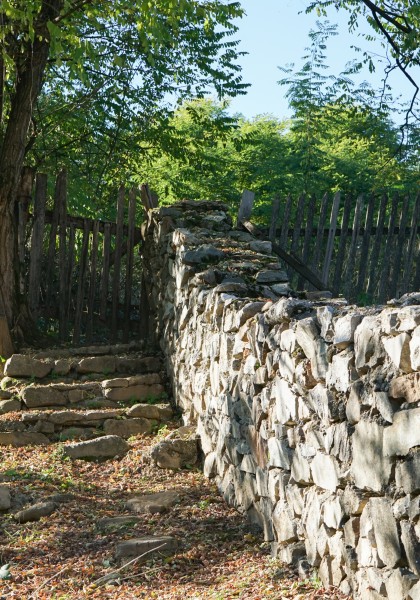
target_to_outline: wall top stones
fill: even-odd
[[[225,499],[261,526],[274,551],[283,561],[296,562],[304,557],[318,570],[323,581],[359,598],[388,598],[396,600],[419,598],[420,510],[420,294],[411,294],[384,307],[351,307],[342,299],[319,299],[320,293],[293,294],[288,285],[284,266],[271,252],[270,242],[257,242],[248,233],[233,229],[226,207],[218,203],[183,202],[151,213],[145,247],[151,302],[154,312],[156,332],[165,354],[175,396],[187,422],[196,424],[205,458],[204,469],[208,477],[215,477]]]

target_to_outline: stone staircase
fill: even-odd
[[[42,352],[27,351],[23,354],[15,354],[3,364],[3,376],[0,382],[0,446],[21,446],[72,441],[75,445],[105,436],[117,436],[123,439],[140,434],[149,434],[155,432],[172,418],[173,414],[166,390],[161,358],[157,355],[147,355],[130,345],[100,346]]]

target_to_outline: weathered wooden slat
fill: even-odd
[[[398,235],[394,241],[394,255],[391,261],[388,292],[389,298],[393,298],[396,296],[399,282],[402,277],[401,268],[401,263],[404,246],[406,239],[404,233],[408,221],[409,205],[409,197],[406,195],[403,200],[402,210],[400,214],[399,225],[399,231]]]
[[[400,289],[400,295],[404,294],[408,291],[411,277],[413,261],[413,255],[415,251],[415,243],[417,235],[417,227],[420,220],[420,194],[417,194],[413,209],[411,221],[411,233],[408,242],[404,260],[403,277]]]
[[[323,265],[322,274],[322,280],[324,283],[324,289],[328,289],[328,283],[330,266],[332,258],[334,246],[334,241],[340,204],[341,199],[341,195],[338,191],[334,196],[333,203],[331,213],[330,221],[329,232],[326,251]]]
[[[277,243],[272,243],[273,252],[277,255],[308,281],[316,288],[323,291],[330,291],[324,285],[317,275],[310,270],[298,257],[294,256],[287,252]],[[241,224],[246,230],[257,238],[263,239],[264,237],[258,227],[248,221],[246,221]]]
[[[131,299],[132,295],[133,277],[134,251],[134,231],[136,212],[136,189],[132,188],[129,193],[128,225],[127,250],[126,257],[127,255],[126,270],[125,293],[124,320],[123,342],[128,342],[129,337],[130,325]]]
[[[6,359],[14,354],[14,347],[9,326],[5,309],[4,301],[3,296],[2,290],[0,287],[0,348],[1,356]]]
[[[286,250],[287,246],[288,238],[289,222],[291,213],[292,203],[292,196],[288,195],[284,208],[282,220],[282,225],[280,234],[279,245]]]
[[[415,250],[414,261],[416,265],[416,269],[414,279],[413,286],[413,290],[419,291],[420,287],[420,243],[419,239],[417,239],[415,245]]]
[[[365,282],[367,271],[369,251],[369,247],[371,238],[370,232],[372,228],[375,208],[375,201],[374,197],[370,197],[367,207],[365,222],[365,230],[363,236],[360,255],[361,255],[361,259],[359,263],[357,280],[355,292],[355,297],[359,298],[365,287]]]
[[[101,290],[100,303],[100,318],[105,321],[106,318],[106,313],[108,301],[109,279],[111,244],[111,228],[109,223],[105,225],[103,242],[102,267],[100,290]]]
[[[391,260],[393,252],[394,238],[393,232],[397,219],[397,215],[399,202],[399,198],[397,194],[395,194],[392,199],[388,234],[386,237],[385,245],[382,257],[381,268],[381,276],[379,285],[378,302],[382,303],[387,299],[389,287],[389,279],[391,264]]]
[[[295,222],[292,240],[291,251],[294,255],[298,252],[300,236],[301,228],[304,215],[305,199],[306,201],[305,195],[301,195],[299,198],[295,213]]]
[[[32,192],[35,175],[35,170],[31,167],[23,167],[17,195],[18,209],[18,246],[19,268],[19,272],[20,290],[21,294],[25,293],[26,280],[25,273],[26,234],[29,211],[29,207],[32,197]]]
[[[39,305],[40,288],[42,265],[43,249],[43,242],[45,223],[45,208],[47,196],[47,175],[43,174],[38,174],[36,178],[34,205],[34,211],[31,242],[28,293],[28,303],[31,314],[36,319],[38,311]]]
[[[247,220],[251,217],[253,205],[255,197],[255,193],[249,190],[244,190],[242,196],[238,212],[237,219],[237,226],[239,226],[242,222]]]
[[[358,246],[360,225],[362,217],[362,213],[364,204],[364,200],[363,195],[359,195],[357,199],[356,204],[353,222],[353,232],[348,254],[345,272],[345,281],[344,292],[347,299],[355,300],[354,291],[354,278],[356,259]]]
[[[317,271],[319,268],[323,239],[325,231],[325,226],[327,215],[328,202],[329,200],[328,194],[324,194],[321,203],[317,230],[316,235],[316,239],[314,251],[312,259],[310,265],[311,269]]]
[[[56,253],[56,240],[57,232],[61,209],[60,202],[63,196],[61,189],[66,175],[63,169],[58,175],[56,181],[54,199],[54,205],[50,230],[49,243],[47,258],[46,273],[45,283],[46,285],[46,305],[50,307],[54,291],[53,273],[56,263],[55,259]]]
[[[69,232],[69,236],[67,258],[67,263],[66,267],[67,279],[66,284],[68,292],[67,295],[67,300],[65,310],[65,318],[67,322],[67,327],[69,331],[70,325],[70,319],[72,300],[72,278],[74,266],[75,256],[75,235],[76,231],[74,225],[70,225]]]
[[[313,230],[314,218],[315,206],[316,200],[313,194],[308,198],[306,214],[306,224],[302,254],[302,260],[303,264],[308,265],[310,252],[310,247]],[[297,285],[298,289],[302,289],[304,285],[305,279],[301,274],[298,279]]]
[[[367,289],[367,298],[369,302],[372,299],[379,282],[379,277],[380,273],[379,264],[380,251],[382,243],[384,223],[385,223],[386,210],[388,202],[388,195],[382,195],[377,220],[376,232],[370,260],[370,267],[368,284]]]
[[[151,191],[147,183],[141,185],[140,191],[140,195],[143,206],[146,212],[152,209],[157,207],[159,204],[159,200],[156,194]]]
[[[111,325],[111,341],[114,342],[117,340],[118,316],[119,293],[120,281],[121,260],[123,240],[124,210],[124,204],[125,190],[124,186],[121,186],[118,193],[117,210],[117,231],[115,245],[115,254],[112,289],[112,302]]]
[[[93,230],[91,250],[90,271],[89,289],[87,307],[87,314],[86,337],[87,343],[91,343],[93,335],[93,325],[95,306],[96,285],[97,273],[97,268],[98,246],[99,238],[98,234],[99,228],[99,223],[96,223]]]
[[[85,286],[87,269],[87,265],[89,242],[90,234],[88,222],[83,232],[83,237],[82,246],[78,268],[78,283],[76,300],[74,324],[73,341],[73,345],[78,345],[80,342],[83,308],[85,291]]]
[[[332,286],[334,295],[338,295],[340,291],[343,291],[343,269],[347,239],[348,225],[349,223],[352,201],[351,195],[347,195],[345,199],[343,212],[341,226],[342,235],[340,235],[335,263],[334,273]]]
[[[60,196],[58,203],[60,208],[59,217],[59,227],[58,231],[59,237],[59,337],[62,342],[68,338],[68,321],[66,318],[66,308],[68,304],[68,289],[67,285],[68,279],[68,275],[66,267],[66,244],[67,222],[67,173],[63,169],[59,188],[57,192]]]
[[[271,220],[269,232],[269,241],[275,241],[278,221],[280,212],[280,199],[277,195],[273,200],[271,216]]]

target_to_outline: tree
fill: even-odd
[[[106,100],[104,125],[118,122],[124,108],[138,114],[147,106],[149,116],[171,92],[180,95],[204,94],[213,85],[219,95],[232,95],[243,92],[237,59],[236,41],[230,38],[237,31],[232,19],[243,14],[238,2],[227,3],[222,0],[181,0],[177,2],[136,0],[3,0],[0,9],[0,233],[0,286],[3,293],[7,319],[15,337],[19,337],[22,321],[22,301],[19,297],[15,264],[15,204],[17,187],[26,152],[32,147],[39,125],[33,118],[43,84],[47,99],[64,80],[69,83],[62,92],[64,102],[75,103],[81,110],[85,98]]]
[[[351,30],[355,30],[360,17],[366,18],[375,33],[379,33],[385,43],[390,49],[390,56],[388,65],[386,69],[386,77],[395,67],[399,69],[414,87],[414,93],[406,117],[406,125],[413,110],[419,90],[419,87],[412,72],[412,68],[420,65],[420,5],[418,0],[382,0],[378,1],[366,0],[318,0],[310,2],[307,12],[315,9],[321,14],[326,14],[325,9],[333,5],[338,9],[344,9],[350,12],[349,25]],[[371,57],[367,57],[372,69],[373,65]]]

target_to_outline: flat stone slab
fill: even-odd
[[[9,486],[1,484],[0,487],[0,511],[6,511],[10,509],[11,505],[11,495]]]
[[[0,403],[0,415],[2,414],[6,414],[10,412],[13,412],[18,411],[21,409],[21,405],[19,400],[10,398],[12,399],[1,400]]]
[[[113,435],[108,435],[96,439],[70,444],[64,446],[64,454],[72,459],[105,458],[112,458],[126,453],[130,447],[128,443],[120,437]]]
[[[170,490],[151,494],[141,495],[137,495],[129,499],[126,504],[126,507],[136,513],[143,514],[151,513],[152,514],[165,512],[180,501],[180,497],[177,492]]]
[[[104,422],[104,432],[110,435],[116,435],[124,438],[128,438],[135,435],[144,434],[150,434],[153,429],[154,422],[149,419],[143,418],[130,418],[128,419],[109,419]]]
[[[35,432],[25,432],[14,431],[10,432],[0,432],[0,446],[7,446],[20,447],[32,445],[46,445],[50,443],[50,441],[44,434]]]
[[[24,523],[28,522],[37,521],[43,517],[51,515],[57,508],[57,503],[50,501],[35,504],[16,513],[13,518],[20,523]]]
[[[198,458],[197,443],[194,432],[196,428],[182,427],[173,432],[166,438],[153,447],[151,454],[152,459],[158,467],[168,469],[178,469],[195,464]]]
[[[165,392],[163,385],[159,384],[153,384],[149,385],[145,384],[141,384],[118,388],[111,388],[105,389],[104,394],[106,398],[115,401],[126,401],[130,400],[135,401],[145,400],[148,398],[158,397]]]
[[[116,360],[115,356],[96,356],[82,359],[78,364],[76,369],[78,373],[82,374],[87,373],[101,373],[106,374],[115,372],[116,368]]]
[[[42,378],[47,376],[51,372],[53,365],[51,364],[26,355],[14,354],[6,361],[4,369],[4,375],[11,377],[27,377]]]
[[[141,403],[133,406],[126,411],[126,415],[131,418],[136,417],[142,417],[147,419],[151,419],[161,421],[167,421],[171,419],[173,415],[173,412],[171,406],[166,404],[147,404]]]
[[[50,406],[63,406],[67,404],[67,398],[62,392],[50,386],[34,385],[35,386],[30,386],[24,389],[21,396],[24,402],[28,408],[34,408]]]
[[[174,553],[178,547],[178,543],[176,539],[169,536],[146,536],[122,542],[116,546],[115,555],[116,560],[128,558],[141,557],[138,562],[145,562],[150,559],[154,555],[159,555],[168,556]]]
[[[140,522],[144,522],[143,518],[132,515],[124,515],[126,516],[109,517],[101,519],[96,524],[99,529],[105,531],[112,531],[120,529],[133,527]]]

